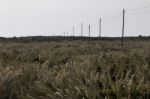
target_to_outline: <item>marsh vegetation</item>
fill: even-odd
[[[126,40],[124,47],[120,46],[120,41],[118,40],[107,41],[107,40],[99,42],[100,41],[85,41],[77,40],[75,41],[65,41],[57,42],[53,41],[47,42],[35,42],[23,43],[12,42],[0,43],[0,99],[118,99],[149,99],[150,97],[150,42],[147,40]]]

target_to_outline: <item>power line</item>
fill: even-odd
[[[100,19],[99,25],[98,23],[89,24],[88,27],[89,35],[88,36],[90,37],[92,32],[90,31],[98,27],[99,27],[99,36],[101,36],[101,21],[103,20],[103,23],[111,23],[115,22],[120,19],[122,18],[122,13],[120,13],[115,16],[108,18],[102,18],[102,20]],[[145,10],[147,9],[145,8],[150,8],[150,5],[145,6],[134,9],[128,10],[126,12],[128,14],[141,14],[150,13],[150,9]],[[125,20],[125,9],[123,9],[123,19],[122,34],[122,46],[123,44],[124,30]],[[81,23],[81,36],[83,36],[83,23]],[[77,27],[80,25],[76,26],[73,27],[73,36],[74,34],[74,33],[75,29],[74,31],[75,27],[79,28]],[[64,36],[66,36],[66,34],[67,32],[67,35],[68,37],[68,33],[67,31],[66,33],[64,33]],[[92,25],[92,29],[91,28]]]
[[[116,21],[120,19],[122,17],[122,13],[119,13],[119,14],[110,18],[102,18],[103,20],[103,22],[107,23],[111,23]]]
[[[150,13],[150,10],[146,10],[148,11],[144,11],[140,12],[142,11],[138,12],[126,12],[129,14],[141,14]]]
[[[121,15],[122,15],[122,13],[118,13],[117,15],[107,18],[103,18],[103,20],[110,20],[115,18]]]
[[[107,21],[103,21],[103,23],[113,23],[117,21],[122,18],[122,15],[119,15],[121,16],[113,20]]]
[[[126,10],[131,12],[135,11],[139,11],[147,8],[150,8],[150,5],[146,5],[146,6],[141,7],[129,10]]]

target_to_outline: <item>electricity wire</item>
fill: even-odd
[[[150,13],[150,10],[145,10],[145,11],[133,12],[127,12],[127,14],[141,14]]]
[[[140,11],[147,8],[150,8],[150,5],[146,5],[146,6],[141,7],[129,10],[127,10],[125,11],[131,12]]]
[[[102,18],[102,22],[107,23],[112,23],[118,20],[122,17],[122,13],[119,13],[119,14],[113,17],[109,18]]]
[[[150,10],[146,8],[150,8],[150,5],[146,5],[146,6],[141,7],[129,10],[126,10],[126,13],[129,14],[141,14],[150,13]],[[108,18],[102,18],[102,23],[112,23],[118,21],[120,18],[121,20],[122,14],[123,13],[119,13],[118,15]],[[90,30],[94,29],[100,25],[97,23],[93,23],[91,24],[90,24],[92,29]],[[81,25],[82,24],[77,24],[79,25],[75,25],[74,28],[75,29],[79,28],[77,29],[79,29]],[[84,24],[84,26],[85,28],[89,26],[90,25]],[[147,10],[146,11],[146,9],[147,9]]]

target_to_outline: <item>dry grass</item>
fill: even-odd
[[[126,98],[130,99],[134,98],[139,99],[150,99],[150,41],[126,41],[126,45],[122,48],[118,41],[103,41],[100,46],[99,42],[94,41],[90,43],[86,41],[66,41],[62,42],[28,43],[1,43],[0,46],[0,99],[104,99],[122,99],[120,98],[126,99]]]

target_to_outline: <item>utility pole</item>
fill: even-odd
[[[74,35],[75,30],[74,32],[74,26],[73,28],[73,38],[75,41],[75,33]]]
[[[89,39],[90,37],[91,29],[91,25],[89,23]]]
[[[73,28],[73,38],[74,36],[74,26]]]
[[[125,24],[125,9],[123,9],[123,19],[122,32],[122,47],[124,44],[124,34],[125,28],[124,30]]]
[[[67,38],[68,36],[68,31],[67,33]]]
[[[63,33],[61,33],[61,40],[63,40]]]
[[[63,35],[64,33],[63,40],[65,40],[65,35],[66,37],[65,33],[66,34],[64,31]]]
[[[64,38],[65,36],[65,31],[64,33]]]
[[[101,39],[101,22],[102,22],[100,17],[99,26],[99,36]]]
[[[81,38],[83,35],[83,23],[81,23]]]

